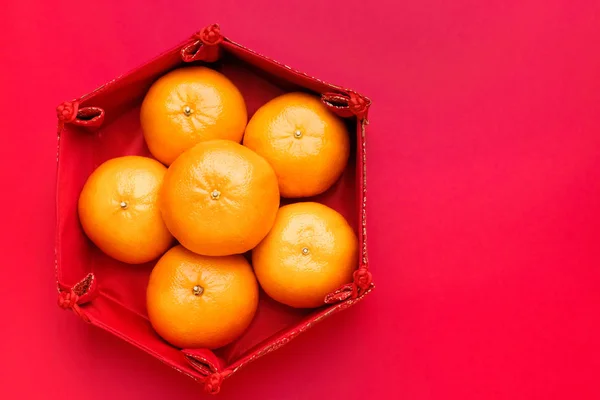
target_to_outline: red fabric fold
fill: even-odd
[[[105,113],[102,108],[90,106],[91,107],[80,107],[80,101],[66,101],[56,107],[57,116],[61,129],[66,124],[72,124],[78,126],[90,128],[95,128],[99,127],[104,123]]]
[[[367,118],[368,110],[371,103],[369,99],[353,91],[349,91],[346,93],[334,93],[330,92],[324,93],[321,97],[322,102],[333,112],[337,115],[344,117],[356,116],[360,120]]]
[[[216,62],[221,56],[221,50],[220,45],[223,41],[223,37],[221,34],[219,24],[213,24],[204,28],[199,32],[194,35],[192,42],[182,48],[181,53],[182,60],[185,62],[201,61],[208,62]]]

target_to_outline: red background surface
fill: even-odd
[[[226,382],[220,399],[349,399],[372,398],[433,399],[600,399],[600,322],[600,3],[593,1],[441,1],[230,1],[196,2],[106,0],[101,2],[21,0],[2,5],[0,97],[1,251],[0,398],[187,399],[203,397],[201,387],[138,350],[58,309],[53,274],[54,189],[56,147],[54,106],[82,94],[154,56],[208,23],[220,22],[225,34],[253,49],[319,77],[366,93],[373,101],[369,135],[369,201],[370,259],[377,290],[359,305],[324,322],[289,345],[251,365]]]

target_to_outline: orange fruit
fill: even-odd
[[[314,96],[302,93],[288,93],[274,99],[262,106],[252,117],[246,127],[243,144],[265,158],[273,166],[278,178],[280,192],[283,197],[307,197],[322,193],[335,183],[344,170],[348,160],[350,148],[348,132],[342,120],[333,114]]]
[[[158,205],[158,193],[167,170],[160,162],[149,158],[136,156],[125,156],[108,160],[95,169],[86,182],[79,197],[78,210],[80,221],[84,231],[93,243],[105,253],[120,261],[132,264],[144,263],[155,259],[167,250],[173,241],[172,237],[162,219]]]
[[[147,144],[152,155],[164,164],[169,165],[183,152],[201,141],[213,139],[225,139],[240,142],[247,122],[247,112],[244,100],[240,92],[229,79],[217,71],[204,67],[187,67],[174,70],[161,77],[151,86],[142,103],[140,114],[141,127]]]
[[[275,223],[268,235],[252,252],[252,260],[255,273],[261,286],[268,295],[277,301],[296,308],[311,308],[323,305],[325,296],[343,285],[352,281],[352,275],[358,263],[358,240],[353,230],[341,214],[325,205],[313,202],[304,202],[287,205],[280,208]]]
[[[163,255],[152,270],[147,289],[147,312],[152,326],[163,339],[177,347],[184,348],[218,348],[230,343],[243,333],[252,320],[258,306],[258,286],[250,265],[243,256],[237,255],[218,257],[211,257],[195,254],[181,246],[175,246]]]
[[[255,247],[266,235],[274,222],[280,201],[276,175],[268,162],[247,148],[235,142],[223,140],[215,140],[201,143],[186,151],[168,168],[160,195],[160,206],[164,221],[170,231],[181,244],[190,250],[199,254],[218,256],[243,253]]]

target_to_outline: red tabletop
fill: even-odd
[[[224,34],[253,49],[316,76],[363,92],[373,99],[368,149],[370,261],[377,290],[359,305],[329,319],[285,347],[248,367],[225,384],[220,399],[600,399],[600,91],[600,4],[596,1],[343,0],[201,1],[59,1],[21,0],[2,5],[0,97],[1,249],[0,399],[193,399],[202,397],[200,386],[129,345],[84,323],[56,306],[53,257],[56,133],[55,105],[81,95],[177,43],[208,23],[220,22]]]

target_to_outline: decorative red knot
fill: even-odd
[[[65,309],[74,308],[77,304],[78,299],[79,301],[79,296],[72,291],[68,291],[70,292],[64,291],[60,292],[58,300],[58,304],[61,308]]]
[[[366,268],[362,267],[353,272],[353,278],[354,282],[358,288],[362,289],[363,291],[369,288],[370,285],[372,280],[372,275]]]
[[[74,313],[84,320],[84,321],[89,323],[90,321],[89,317],[83,313],[81,309],[77,303],[80,297],[71,290],[69,291],[62,291],[59,293],[58,304],[60,308],[67,309],[72,309]]]
[[[372,279],[372,274],[363,266],[353,272],[353,282],[344,285],[332,293],[326,295],[324,300],[326,304],[332,304],[350,299],[354,299],[365,294],[371,285]]]
[[[219,393],[222,381],[223,381],[223,376],[220,372],[215,372],[208,376],[207,377],[204,383],[204,388],[207,393],[211,394],[215,394]]]
[[[69,123],[74,121],[77,117],[79,106],[79,102],[75,101],[71,102],[67,101],[57,107],[57,115],[58,119],[64,123]]]
[[[353,92],[349,93],[350,98],[348,102],[349,109],[359,118],[364,118],[368,109],[368,104],[366,100],[361,96]]]
[[[196,36],[199,40],[205,45],[211,46],[216,45],[222,42],[223,38],[220,32],[220,28],[218,24],[213,24],[203,28]]]

